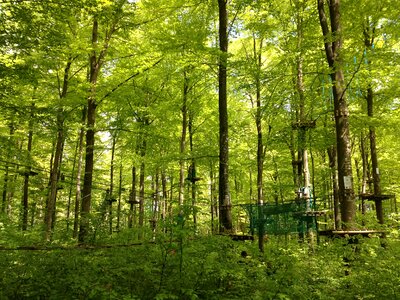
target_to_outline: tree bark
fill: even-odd
[[[231,202],[230,196],[228,171],[229,159],[228,128],[227,88],[227,66],[228,44],[227,19],[227,5],[226,0],[218,0],[219,12],[219,43],[220,47],[219,66],[219,89],[218,93],[219,97],[219,147],[220,151],[219,158],[219,214],[220,232],[232,232],[232,227]]]
[[[341,206],[341,219],[345,230],[349,230],[355,228],[355,200],[353,187],[353,183],[351,159],[351,151],[349,121],[349,113],[345,94],[345,90],[344,74],[342,68],[342,60],[340,51],[342,47],[342,34],[340,16],[340,0],[333,0],[329,1],[330,24],[330,30],[329,28],[324,6],[324,0],[317,0],[320,24],[324,38],[324,43],[327,61],[331,70],[330,76],[333,84],[334,111],[336,131],[337,153],[338,172],[339,194],[339,198]]]

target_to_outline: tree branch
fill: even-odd
[[[133,74],[117,85],[107,93],[98,101],[98,105],[100,105],[103,100],[108,97],[118,89],[132,79],[137,76],[149,70],[155,66],[162,61],[162,58],[161,58],[158,60],[150,66],[145,69],[141,71],[138,71]]]
[[[329,37],[330,32],[326,15],[324,7],[324,0],[317,0],[318,6],[318,10],[320,23],[324,39],[324,42],[325,50],[328,62],[330,67],[333,67],[334,63],[334,55],[332,47],[332,42],[329,42],[328,35]]]

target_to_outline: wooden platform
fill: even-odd
[[[385,233],[384,231],[376,230],[358,230],[348,231],[330,230],[326,230],[322,231],[318,231],[320,236],[337,237],[352,237],[356,236],[371,237],[371,235],[375,235],[376,234],[381,236]]]
[[[306,121],[301,121],[293,122],[292,125],[292,129],[296,130],[297,129],[304,129],[315,128],[316,126],[316,120],[304,120]]]
[[[312,217],[323,216],[327,214],[327,211],[307,211],[299,213],[303,216],[308,216]]]
[[[388,195],[383,195],[365,194],[361,194],[359,195],[360,199],[365,200],[369,200],[373,201],[377,200],[379,201],[391,199],[395,198],[395,195],[387,194]]]
[[[242,241],[249,240],[253,241],[254,240],[254,236],[248,235],[239,235],[231,234],[230,237],[231,237],[233,241]]]

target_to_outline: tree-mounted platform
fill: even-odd
[[[232,238],[233,241],[244,241],[249,240],[253,241],[254,240],[254,236],[250,235],[244,235],[230,234],[232,235],[228,235]]]
[[[19,174],[23,176],[35,176],[39,174],[38,172],[31,170],[19,170],[18,173]]]
[[[137,200],[128,200],[127,202],[130,204],[138,204],[141,202]]]
[[[302,129],[306,130],[307,129],[311,129],[316,127],[316,120],[308,120],[304,121],[297,121],[292,123],[292,129],[296,130],[297,129]]]
[[[341,230],[322,230],[324,231],[319,231],[319,235],[321,236],[325,236],[334,238],[337,237],[337,238],[342,237],[340,238],[349,237],[355,237],[357,236],[370,237],[373,235],[377,235],[382,236],[386,233],[385,232],[380,230],[351,230],[347,231]]]
[[[110,204],[114,202],[117,202],[117,199],[113,198],[110,198],[105,200]]]
[[[359,195],[360,199],[364,200],[375,201],[379,201],[391,199],[395,198],[395,197],[394,193],[393,195],[389,194],[383,195],[365,194],[361,194]]]
[[[327,211],[307,211],[303,212],[300,212],[296,214],[306,217],[315,217],[324,216],[329,212]]]

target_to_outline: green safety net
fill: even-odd
[[[253,234],[261,230],[266,234],[278,235],[295,233],[304,234],[310,229],[314,229],[315,231],[317,225],[315,216],[311,213],[314,208],[311,201],[308,201],[304,199],[300,199],[295,201],[281,204],[270,204],[266,203],[261,205],[255,204],[247,204],[241,205],[245,208],[250,220],[250,232]]]

